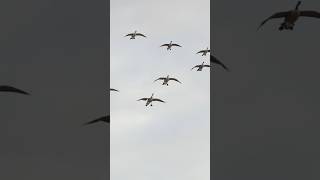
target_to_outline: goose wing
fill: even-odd
[[[135,34],[131,33],[130,33],[126,35],[123,37],[132,36]]]
[[[211,67],[211,65],[204,65],[204,67]]]
[[[196,54],[208,52],[210,52],[210,50],[202,50],[196,53]]]
[[[137,101],[141,101],[141,100],[145,101],[149,99],[147,98],[140,98],[142,99],[138,99]]]
[[[169,44],[164,44],[159,47],[169,46]]]
[[[320,18],[320,13],[316,11],[301,11],[300,17],[301,16],[309,17]]]
[[[110,91],[114,91],[119,92],[119,90],[111,88],[110,87]]]
[[[0,91],[3,92],[11,92],[18,93],[26,95],[31,95],[29,93],[24,91],[11,86],[3,85],[1,86],[0,87]]]
[[[287,12],[279,12],[274,14],[263,21],[262,22],[259,26],[257,30],[258,30],[268,21],[272,19],[279,18],[283,18],[289,15],[290,11],[285,11]]]
[[[161,77],[153,81],[155,82],[159,80],[165,80],[167,78]]]
[[[229,71],[229,68],[222,63],[222,62],[212,55],[210,57],[210,61],[213,63],[217,64],[221,66],[226,70]]]
[[[172,46],[174,46],[183,47],[181,45],[177,44],[172,44]]]
[[[197,68],[201,67],[201,65],[198,65],[194,66],[191,70],[195,69],[193,68]]]
[[[141,33],[137,33],[136,36],[138,36],[147,37]]]
[[[160,99],[155,98],[151,100],[153,101],[157,101],[165,103],[166,102]]]
[[[103,116],[101,117],[85,123],[82,125],[87,125],[94,124],[100,122],[110,123],[110,116]]]
[[[177,82],[181,83],[178,79],[174,78],[169,78],[169,80],[173,80]]]

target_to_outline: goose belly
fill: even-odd
[[[286,25],[287,24],[294,24],[298,19],[300,15],[300,12],[295,12],[297,11],[293,12],[285,18]]]

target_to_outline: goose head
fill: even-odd
[[[201,65],[202,65],[203,67],[204,63],[203,61]]]
[[[169,75],[167,75],[167,80],[169,77]]]
[[[301,1],[298,1],[296,6],[295,9],[295,10],[299,10],[298,9],[301,4]]]
[[[172,44],[172,41],[170,41],[170,44]]]

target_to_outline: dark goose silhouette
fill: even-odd
[[[174,78],[170,78],[168,74],[167,77],[161,77],[153,81],[155,82],[159,80],[163,80],[163,84],[161,85],[167,85],[168,87],[168,82],[171,80],[181,83],[178,79]]]
[[[287,11],[282,12],[278,12],[269,17],[262,22],[258,28],[258,30],[268,21],[272,19],[280,18],[284,18],[284,22],[282,23],[278,29],[281,31],[285,29],[286,30],[293,30],[295,23],[299,18],[300,16],[307,17],[320,18],[320,13],[316,11],[309,11],[311,10],[301,11],[299,9],[300,4],[301,6],[301,1],[298,1],[296,6],[295,9]]]
[[[212,55],[210,55],[210,62],[217,64],[224,68],[225,70],[230,71],[228,67],[226,66],[219,60],[214,56]]]
[[[172,42],[171,40],[169,44],[164,44],[159,47],[163,47],[167,46],[167,50],[171,50],[171,49],[173,46],[182,47],[182,46],[178,44],[172,43]]]
[[[87,125],[94,124],[100,122],[108,123],[109,125],[110,121],[110,116],[109,115],[107,116],[103,116],[99,118],[93,120],[85,123],[82,125]]]
[[[119,90],[111,88],[110,87],[110,91],[114,91],[119,92]]]
[[[194,66],[191,70],[195,69],[193,68],[198,68],[197,71],[203,71],[201,70],[205,67],[212,67],[209,65],[205,65],[203,61],[202,64]]]
[[[134,33],[130,33],[125,36],[125,37],[130,36],[131,36],[130,39],[135,39],[136,36],[146,37],[144,34],[140,33],[139,33],[136,31],[132,32]]]
[[[11,92],[20,94],[29,95],[30,95],[29,93],[24,91],[11,86],[4,85],[0,85],[0,92]]]
[[[207,49],[199,51],[198,53],[197,51],[197,54],[202,53],[202,56],[206,56],[207,53],[210,53],[210,50],[207,46]]]
[[[153,99],[154,94],[153,92],[150,98],[142,98],[136,101],[142,101],[140,100],[146,101],[146,105],[144,106],[148,106],[150,104],[152,106],[153,106],[152,103],[154,101],[156,101],[164,103],[166,102],[160,99],[154,98]]]

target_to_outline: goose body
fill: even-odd
[[[162,86],[163,85],[167,85],[168,87],[168,82],[171,80],[181,83],[178,79],[174,78],[170,78],[168,74],[167,77],[161,77],[155,80],[154,82],[158,81],[159,80],[163,80]]]
[[[266,19],[262,22],[258,28],[259,29],[268,21],[272,19],[280,18],[284,18],[284,20],[283,22],[278,29],[280,30],[278,31],[287,30],[293,30],[294,27],[296,22],[299,18],[300,17],[307,17],[320,18],[320,13],[316,11],[312,11],[306,10],[308,11],[303,11],[299,10],[299,6],[301,5],[301,1],[298,1],[296,6],[295,9],[289,11],[279,12],[276,13]]]
[[[9,92],[22,94],[26,95],[30,95],[29,93],[24,91],[11,86],[4,85],[0,85],[0,92]]]
[[[110,123],[110,116],[109,115],[107,116],[103,116],[99,118],[93,120],[85,123],[82,125],[87,125],[94,124],[99,122]]]
[[[125,37],[130,36],[130,39],[135,39],[136,36],[146,37],[144,34],[140,33],[139,33],[136,31],[132,32],[134,33],[130,33],[125,36]]]
[[[229,71],[228,67],[226,66],[219,60],[214,56],[212,55],[210,55],[210,62],[217,64],[224,68],[225,70]]]
[[[160,47],[165,47],[166,45],[167,49],[167,50],[171,50],[171,49],[173,46],[182,47],[181,45],[174,43],[173,44],[171,40],[170,43],[161,45]]]
[[[197,51],[197,54],[202,53],[202,56],[206,56],[206,54],[210,52],[210,50],[207,46],[207,49],[199,51],[198,53]]]
[[[142,101],[146,101],[145,107],[146,105],[147,107],[150,103],[151,106],[153,106],[152,103],[154,101],[163,102],[164,103],[166,102],[162,100],[157,98],[153,98],[154,94],[153,92],[150,98],[142,98],[137,101],[139,101],[144,100]]]
[[[212,67],[209,65],[205,65],[203,61],[202,64],[194,66],[191,70],[195,69],[193,68],[198,68],[197,71],[203,71],[201,70],[205,67]]]

